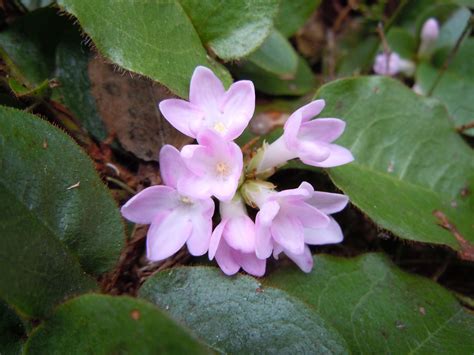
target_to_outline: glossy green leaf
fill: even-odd
[[[90,54],[87,48],[82,44],[80,34],[71,30],[64,35],[57,48],[56,55],[56,78],[60,82],[60,86],[57,91],[60,99],[66,106],[82,124],[87,131],[99,140],[105,140],[107,133],[104,124],[97,110],[95,100],[90,91],[91,84],[89,79],[88,68]]]
[[[69,296],[97,287],[90,275],[98,276],[110,270],[117,261],[125,237],[120,216],[114,201],[94,170],[92,162],[76,144],[63,132],[36,116],[14,109],[0,107],[0,195],[2,202],[0,209],[0,270],[0,296],[23,314],[34,317],[45,315],[54,304]]]
[[[89,353],[100,354],[204,354],[211,352],[186,330],[178,325],[162,312],[149,303],[129,297],[115,297],[91,294],[79,297],[59,306],[53,315],[33,332],[25,346],[25,354],[85,354]]]
[[[217,268],[201,267],[183,267],[161,272],[149,279],[140,290],[141,296],[169,312],[177,320],[185,324],[210,346],[219,351],[230,353],[299,353],[304,352],[313,354],[328,353],[346,353],[346,345],[343,339],[315,313],[303,303],[280,290],[268,288],[262,289],[261,283],[250,277],[240,275],[232,278],[225,276]]]
[[[257,2],[249,0],[225,3],[215,0],[200,2],[193,0],[174,0],[168,1],[146,0],[122,1],[118,3],[113,0],[101,0],[91,3],[80,0],[60,0],[59,4],[68,12],[77,17],[84,31],[91,37],[99,51],[116,63],[128,70],[147,76],[158,81],[180,96],[187,97],[190,78],[196,66],[201,65],[211,67],[227,86],[232,81],[226,69],[208,56],[203,44],[207,46],[223,59],[234,59],[248,54],[259,46],[271,30],[278,3],[274,0],[268,0]]]
[[[245,79],[252,80],[257,90],[270,95],[281,95],[298,96],[306,94],[315,87],[315,79],[310,67],[308,65],[304,59],[298,56],[298,64],[296,72],[293,76],[279,76],[267,71],[259,66],[249,61],[243,62],[233,67],[232,71],[235,76],[240,79]]]
[[[319,5],[321,1],[319,0],[281,0],[279,12],[275,22],[275,27],[283,34],[287,37],[291,36],[304,25],[306,21]]]
[[[467,99],[474,96],[474,68],[471,61],[474,57],[474,39],[469,39],[464,42],[456,55],[449,65],[446,71],[442,72],[441,68],[442,64],[438,67],[425,62],[420,64],[417,68],[416,77],[416,82],[424,93],[428,94],[434,86],[432,96],[443,102],[446,106],[456,126],[460,126],[474,121],[474,100]],[[467,134],[474,135],[474,128],[464,132]]]
[[[317,96],[325,99],[327,105],[320,117],[340,117],[347,122],[346,130],[337,143],[350,149],[355,157],[355,162],[329,170],[329,174],[337,186],[350,197],[351,202],[367,214],[378,224],[402,238],[415,241],[447,245],[457,250],[462,250],[455,236],[438,225],[438,220],[433,214],[435,210],[440,210],[468,241],[474,244],[474,226],[471,219],[474,214],[474,198],[472,193],[465,197],[463,191],[472,187],[474,180],[474,156],[472,151],[456,133],[446,109],[437,101],[421,97],[399,82],[393,79],[373,76],[342,80],[328,84],[321,88]]]
[[[282,34],[275,30],[274,30],[267,38],[259,49],[247,57],[249,61],[266,71],[282,77],[292,77],[296,72],[298,65],[298,56],[297,54],[289,42]]]
[[[430,280],[404,272],[395,267],[386,257],[376,254],[367,254],[359,257],[348,259],[326,255],[314,256],[314,270],[308,275],[295,268],[282,268],[265,280],[264,285],[279,288],[309,305],[344,337],[352,354],[443,354],[451,353],[471,355],[474,351],[474,316],[462,308],[452,294]]]
[[[238,59],[247,55],[260,46],[272,30],[274,17],[276,16],[278,10],[279,0],[246,0],[232,1],[210,0],[178,0],[188,16],[200,37],[202,42],[212,49],[217,56],[225,60],[229,60]]]
[[[0,299],[0,354],[8,355],[12,354],[20,354],[22,346],[23,338],[25,338],[25,330],[23,325],[21,321],[12,309],[6,304]]]
[[[50,8],[43,8],[21,17],[6,30],[0,33],[0,55],[5,62],[11,75],[22,84],[29,89],[33,89],[47,79],[51,79],[54,71],[54,54],[56,46],[66,25],[66,19],[57,14],[56,9]]]

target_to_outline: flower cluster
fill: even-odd
[[[374,62],[373,69],[376,74],[394,76],[401,73],[408,77],[414,76],[415,70],[415,63],[410,60],[401,58],[401,57],[398,53],[386,51],[377,55]],[[420,44],[418,50],[418,57],[422,58],[430,56],[434,48],[439,35],[439,24],[435,18],[428,18],[422,27],[420,34]]]
[[[309,183],[304,182],[296,189],[278,191],[266,179],[289,160],[298,158],[306,164],[319,167],[333,167],[351,162],[353,157],[349,150],[332,143],[344,132],[345,122],[336,118],[311,119],[321,112],[325,104],[323,100],[316,100],[294,112],[285,123],[283,135],[272,144],[265,144],[250,156],[244,157],[240,148],[233,140],[240,136],[252,117],[255,109],[255,93],[252,81],[237,81],[226,91],[219,79],[206,67],[197,67],[191,80],[189,101],[171,98],[158,104],[164,117],[179,131],[197,140],[197,144],[186,145],[180,151],[167,144],[161,149],[159,159],[163,185],[146,188],[131,199],[121,209],[123,216],[134,223],[150,224],[147,236],[147,257],[155,262],[169,257],[186,245],[191,255],[198,256],[208,253],[210,260],[215,259],[225,274],[232,275],[242,269],[256,277],[265,274],[266,259],[272,255],[276,258],[283,252],[307,273],[312,269],[312,258],[308,246],[341,242],[343,237],[340,227],[330,215],[343,209],[349,201],[345,195],[315,191]],[[220,223],[213,229],[213,220],[216,199],[219,207]],[[248,215],[248,208],[259,209],[254,220]]]

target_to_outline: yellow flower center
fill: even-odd
[[[180,198],[181,202],[183,202],[185,204],[193,204],[193,201],[189,198],[185,196],[181,196]]]
[[[223,162],[218,162],[220,163],[217,163],[215,168],[218,175],[221,176],[227,176],[231,173],[230,168],[227,163]]]
[[[220,133],[224,133],[227,129],[225,125],[221,122],[216,122],[214,125],[214,130]]]

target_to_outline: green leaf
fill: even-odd
[[[39,317],[47,313],[54,304],[71,295],[95,288],[96,284],[90,275],[98,276],[110,270],[117,260],[125,238],[121,219],[115,203],[97,175],[91,161],[77,145],[65,134],[55,127],[33,115],[14,109],[0,107],[0,196],[1,200],[0,243],[0,296],[21,313],[28,316]]]
[[[194,0],[176,0],[166,1],[146,0],[122,1],[118,3],[113,0],[98,0],[93,4],[79,0],[60,0],[59,4],[78,18],[83,29],[93,40],[95,45],[105,56],[126,69],[149,77],[160,82],[181,97],[187,97],[190,78],[196,66],[201,65],[211,67],[227,86],[231,83],[231,79],[226,69],[208,56],[203,44],[210,47],[217,55],[224,59],[234,59],[248,54],[259,46],[270,32],[278,4],[276,0],[268,0],[257,2],[248,0],[235,2],[223,3],[217,0],[198,2]]]
[[[84,354],[88,353],[103,354],[206,354],[210,352],[186,330],[179,326],[154,306],[144,301],[128,297],[117,297],[90,294],[79,297],[59,306],[55,312],[46,322],[35,329],[25,346],[25,354],[59,354],[63,353],[76,354]]]
[[[314,270],[308,275],[295,268],[282,268],[265,280],[265,285],[281,289],[311,306],[325,320],[341,333],[349,346],[351,353],[358,354],[413,354],[417,353],[428,354],[452,353],[454,348],[457,354],[472,354],[474,350],[474,317],[462,308],[452,294],[430,280],[404,272],[395,267],[386,257],[376,254],[367,254],[356,258],[348,259],[326,255],[314,256]]]
[[[90,91],[91,87],[88,72],[88,67],[90,55],[89,51],[81,43],[81,39],[80,34],[75,31],[67,31],[57,47],[56,56],[56,76],[60,83],[60,86],[57,91],[62,102],[71,110],[74,115],[82,124],[87,131],[99,140],[103,140],[108,136],[102,119],[98,113],[95,100]]]
[[[464,197],[462,191],[474,181],[474,156],[471,150],[455,132],[445,108],[436,101],[420,97],[398,81],[388,78],[374,76],[340,80],[323,86],[316,96],[326,99],[327,106],[320,117],[340,117],[347,122],[346,130],[337,143],[350,149],[355,157],[355,162],[329,170],[330,176],[338,187],[350,197],[351,202],[367,214],[378,224],[402,238],[415,241],[447,245],[457,250],[461,249],[460,244],[452,234],[438,225],[439,220],[432,214],[436,210],[442,211],[468,241],[474,242],[474,226],[471,219],[474,214],[474,199],[472,195]]]
[[[228,1],[214,0],[178,0],[193,24],[203,43],[210,47],[217,56],[225,60],[232,60],[241,58],[246,56],[260,46],[271,31],[273,26],[273,20],[276,15],[278,10],[279,0],[261,0],[257,1],[251,0]]]
[[[274,30],[267,38],[260,48],[249,56],[247,59],[251,62],[267,72],[284,77],[292,77],[296,72],[298,65],[298,55],[285,37],[278,31]]]
[[[319,5],[321,1],[319,0],[281,0],[279,12],[275,22],[275,27],[283,34],[287,37],[291,36],[304,25],[306,21]]]
[[[261,289],[261,283],[250,277],[240,275],[231,278],[223,275],[218,269],[206,267],[181,267],[161,272],[146,281],[140,291],[141,296],[169,312],[177,320],[185,324],[210,346],[219,351],[231,353],[299,353],[304,352],[313,354],[326,353],[346,353],[344,340],[324,321],[305,304],[278,289],[267,288]]]
[[[49,8],[43,8],[21,17],[11,26],[6,30],[0,33],[0,55],[5,62],[11,75],[28,88],[32,89],[41,84],[46,80],[51,78],[55,66],[54,59],[55,48],[66,25],[66,19],[57,14],[55,9]]]
[[[399,54],[403,58],[410,59],[416,55],[417,47],[417,42],[413,35],[408,31],[403,28],[397,27],[392,27],[387,35],[387,41],[391,50]]]
[[[472,67],[472,59],[474,56],[474,40],[470,39],[462,45],[457,54],[444,73],[442,73],[441,69],[433,66],[428,63],[422,63],[417,67],[416,78],[417,83],[424,93],[429,93],[432,87],[435,86],[431,96],[437,98],[445,104],[456,126],[460,126],[474,121],[474,101],[466,98],[474,97],[474,71]],[[470,129],[463,132],[470,135],[474,135],[474,129]],[[440,75],[440,81],[436,82]]]
[[[20,354],[22,347],[23,338],[25,338],[25,330],[23,325],[21,321],[12,309],[0,299],[0,353],[5,355],[14,354]]]
[[[315,87],[315,79],[310,67],[308,65],[304,59],[298,56],[298,64],[296,72],[293,76],[285,76],[280,77],[249,61],[246,61],[235,66],[232,69],[233,74],[238,78],[252,80],[257,90],[270,95],[281,95],[298,96],[306,94]]]

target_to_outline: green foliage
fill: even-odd
[[[140,292],[141,296],[166,309],[174,317],[188,326],[216,350],[232,353],[253,352],[299,352],[303,350],[313,353],[323,352],[340,353],[383,353],[387,352],[406,353],[410,351],[426,353],[447,351],[455,346],[459,354],[470,354],[474,349],[474,342],[470,336],[474,329],[474,318],[463,309],[449,292],[429,280],[402,272],[383,256],[375,254],[370,254],[357,258],[347,259],[324,255],[314,256],[315,269],[308,275],[295,268],[283,268],[260,282],[247,276],[226,277],[216,269],[204,267],[177,268],[159,273],[146,282]]]
[[[270,32],[278,4],[276,0],[267,0],[260,2],[246,1],[244,7],[240,1],[223,7],[221,1],[211,0],[200,2],[192,1],[176,0],[161,2],[152,0],[142,1],[125,1],[118,3],[111,0],[95,1],[93,5],[81,0],[60,0],[59,4],[79,19],[83,29],[93,40],[100,52],[124,68],[157,80],[179,96],[186,97],[188,93],[189,81],[196,66],[203,65],[212,68],[227,86],[232,81],[226,69],[207,55],[203,44],[207,45],[219,56],[224,59],[235,59],[245,55],[256,49]]]
[[[301,28],[312,13],[319,5],[321,1],[319,0],[280,0],[280,7],[278,15],[275,21],[275,26],[281,33],[287,37],[292,36],[297,30]]]
[[[162,272],[149,279],[140,290],[141,296],[169,312],[176,319],[186,325],[210,346],[219,352],[234,353],[271,353],[280,352],[287,353],[303,351],[316,354],[325,353],[346,354],[346,345],[343,339],[320,317],[303,303],[278,289],[262,288],[261,283],[250,277],[240,275],[233,278],[227,277],[215,268],[201,267],[188,268],[184,267]]]
[[[130,354],[203,354],[211,353],[190,334],[175,323],[166,315],[147,302],[127,297],[116,297],[90,294],[78,297],[59,306],[52,316],[34,331],[25,345],[25,354],[82,354],[86,353],[105,354],[125,353]]]
[[[0,194],[2,202],[0,209],[3,221],[0,225],[1,234],[0,245],[0,263],[2,271],[0,275],[0,296],[24,315],[35,317],[44,315],[58,302],[71,295],[95,288],[95,283],[89,274],[97,276],[109,271],[116,262],[124,241],[124,233],[117,207],[95,172],[90,160],[78,146],[65,134],[41,119],[14,109],[0,107]]]
[[[455,132],[445,108],[436,101],[420,97],[396,80],[382,77],[364,77],[337,81],[326,85],[319,90],[317,97],[326,99],[327,106],[320,117],[342,117],[348,126],[338,143],[350,149],[355,157],[355,161],[347,165],[329,170],[330,176],[338,187],[349,196],[352,202],[370,216],[377,224],[393,232],[399,237],[415,241],[447,245],[460,251],[460,245],[452,234],[438,225],[438,221],[432,213],[436,210],[443,212],[467,240],[474,243],[472,219],[474,211],[474,199],[471,195],[463,198],[462,190],[474,181],[474,158],[470,149]]]
[[[7,304],[0,300],[0,353],[6,355],[15,354],[19,354],[21,350],[22,346],[22,338],[25,337],[25,330],[21,321],[12,309],[9,308]]]

